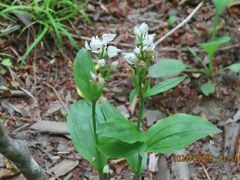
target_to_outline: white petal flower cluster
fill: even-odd
[[[85,48],[90,51],[92,51],[92,52],[100,55],[101,54],[102,56],[106,56],[106,55],[110,58],[117,56],[120,51],[121,53],[121,50],[113,46],[107,46],[109,42],[113,41],[115,39],[116,35],[117,34],[103,34],[101,39],[100,40],[98,36],[94,37],[92,37],[91,41],[89,44],[86,40],[85,44]]]
[[[142,55],[146,52],[153,52],[155,48],[154,40],[155,34],[148,34],[148,26],[146,23],[142,23],[141,25],[134,28],[134,33],[136,37],[136,46],[133,52],[131,53],[124,53],[124,57],[127,62],[132,65],[136,63],[138,61],[139,57],[144,56]]]

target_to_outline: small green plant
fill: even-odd
[[[12,65],[12,63],[10,59],[8,57],[7,59],[3,59],[1,63],[1,65],[5,66],[6,67],[11,67]]]
[[[172,15],[170,16],[169,17],[167,22],[168,26],[168,32],[170,30],[175,23],[177,19],[176,16]]]
[[[214,59],[217,52],[221,46],[229,42],[232,39],[228,36],[224,35],[220,37],[217,37],[219,22],[220,17],[222,12],[224,9],[232,0],[213,0],[213,3],[215,7],[216,11],[214,18],[213,30],[211,34],[211,38],[208,42],[199,44],[200,48],[207,53],[208,57],[208,64],[206,65],[201,61],[203,68],[200,69],[189,66],[186,66],[186,70],[187,68],[194,72],[198,72],[204,75],[208,79],[207,82],[201,85],[200,89],[205,96],[207,96],[215,92],[215,87],[213,81],[215,76],[218,75],[224,71],[228,71],[236,72],[236,73],[240,72],[239,68],[240,64],[239,63],[233,64],[227,67],[225,67],[217,72],[216,73],[215,67],[215,63]],[[197,57],[196,53],[190,48],[189,47],[190,52],[196,57]]]
[[[135,175],[135,179],[139,180],[146,164],[148,152],[161,153],[166,153],[173,152],[186,147],[195,141],[210,134],[219,132],[221,131],[208,121],[204,120],[200,117],[186,114],[175,114],[160,120],[146,131],[142,130],[143,115],[145,102],[151,97],[157,94],[162,93],[176,86],[184,80],[186,76],[178,76],[186,66],[181,61],[170,59],[162,59],[154,64],[153,59],[155,45],[153,44],[154,35],[148,34],[148,27],[144,22],[141,26],[135,27],[134,32],[136,36],[136,47],[132,53],[124,53],[124,57],[132,69],[132,77],[134,88],[130,94],[130,103],[135,98],[139,97],[139,107],[136,125],[133,121],[126,118],[111,104],[108,101],[101,98],[105,82],[109,79],[112,71],[116,69],[117,65],[117,61],[110,63],[105,60],[116,56],[121,50],[107,44],[115,38],[115,35],[103,35],[103,38],[93,37],[90,43],[86,42],[85,47],[80,50],[77,55],[74,64],[74,78],[80,93],[85,98],[78,101],[71,106],[67,121],[69,130],[73,143],[77,150],[92,166],[98,170],[100,180],[104,179],[103,170],[108,158],[126,158],[131,168]],[[163,81],[156,85],[152,86],[152,78],[170,78],[170,79]],[[90,51],[97,55],[97,60],[94,62],[89,52]]]
[[[17,5],[18,1],[10,1],[0,2],[0,8],[1,10],[0,15],[6,19],[11,21],[16,22],[16,18],[8,14],[13,14],[21,18],[26,27],[21,31],[23,31],[32,26],[38,24],[38,28],[36,37],[32,44],[28,47],[25,53],[22,58],[22,65],[26,59],[39,42],[44,38],[47,33],[55,34],[53,37],[56,41],[55,45],[61,49],[63,48],[63,44],[62,35],[66,36],[74,47],[77,49],[79,48],[76,42],[68,30],[67,26],[63,24],[65,22],[71,19],[78,14],[80,14],[87,19],[88,19],[84,11],[86,5],[89,0],[85,0],[81,3],[76,0],[33,0],[32,2],[25,4],[18,4]]]

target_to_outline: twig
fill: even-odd
[[[53,91],[59,100],[66,112],[69,112],[69,109],[68,108],[59,95],[57,91],[54,87],[49,84],[45,82],[42,83],[44,84],[53,90]]]
[[[0,153],[1,153],[8,159],[13,162],[24,176],[29,180],[46,180],[48,179],[46,175],[42,169],[33,158],[30,154],[29,150],[24,142],[22,141],[11,139],[5,131],[4,129],[2,120],[0,120]]]
[[[211,179],[203,163],[200,164],[202,165],[205,175],[206,175],[208,180],[212,180]]]
[[[177,30],[180,28],[190,20],[198,10],[202,7],[203,3],[202,1],[200,4],[199,2],[199,5],[194,9],[190,15],[179,24],[165,35],[162,37],[157,41],[155,43],[156,47],[158,45],[164,40]]]

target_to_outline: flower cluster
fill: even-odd
[[[124,57],[129,64],[134,65],[138,60],[142,60],[146,59],[144,57],[146,53],[148,54],[153,52],[155,48],[155,45],[153,41],[155,36],[155,34],[148,34],[148,26],[146,23],[142,23],[139,27],[135,27],[134,29],[134,33],[136,37],[136,46],[133,52],[131,53],[124,53]]]
[[[101,39],[100,40],[98,36],[94,37],[92,37],[91,41],[89,44],[86,40],[85,44],[85,48],[88,50],[94,52],[92,53],[96,53],[101,60],[102,63],[104,61],[101,59],[108,58],[112,58],[118,55],[119,52],[121,52],[121,50],[113,46],[108,46],[108,43],[114,40],[116,36],[116,34],[103,34]]]
[[[97,82],[102,88],[104,85],[104,83],[107,78],[108,80],[108,77],[112,71],[116,69],[118,65],[118,61],[116,61],[112,62],[110,68],[106,68],[106,59],[108,58],[112,58],[118,55],[121,51],[121,50],[111,45],[107,45],[116,38],[116,34],[103,34],[101,39],[97,36],[92,38],[89,44],[86,40],[85,44],[85,48],[90,51],[94,53],[98,56],[97,65],[98,65],[96,69],[98,70],[98,68],[100,72],[95,74],[92,72],[90,73],[92,80],[92,81]]]

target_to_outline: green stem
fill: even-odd
[[[96,131],[96,102],[92,102],[92,118],[93,128],[95,141],[98,146],[98,137]]]
[[[213,55],[209,55],[209,74],[211,79],[213,79],[215,73],[214,72],[214,56]]]
[[[214,18],[214,25],[212,35],[212,39],[213,41],[216,37],[218,29],[219,19],[220,15],[221,14],[217,13]]]
[[[138,165],[136,174],[134,179],[137,180],[139,180],[141,177],[141,171],[142,161],[142,157],[139,153]]]
[[[139,80],[138,84],[139,88],[139,99],[140,97],[139,107],[138,118],[137,125],[137,129],[140,133],[141,129],[142,119],[144,108],[144,98],[143,94],[142,81],[142,75],[140,70],[139,75]],[[138,164],[137,171],[135,175],[135,180],[139,180],[141,177],[141,173],[142,161],[142,157],[140,153],[138,155]]]
[[[96,122],[96,102],[92,102],[92,120],[94,135],[95,140],[96,144],[97,146],[99,142],[98,136],[96,130],[97,127]],[[100,153],[97,149],[97,158],[99,163],[99,167],[102,167],[101,156],[100,157]],[[100,180],[104,180],[103,171],[101,170],[99,170],[99,178]]]
[[[139,110],[138,114],[137,129],[139,131],[141,131],[142,115],[143,115],[144,105],[144,99],[142,89],[141,85],[142,86],[140,83],[139,97],[140,99],[139,106]]]

